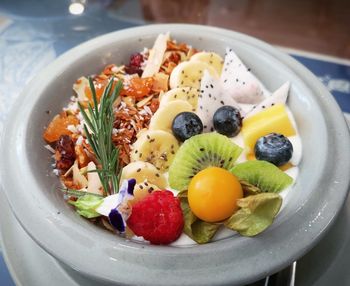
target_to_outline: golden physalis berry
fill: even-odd
[[[188,199],[190,208],[195,215],[202,220],[208,222],[218,222],[228,218],[238,209],[237,200],[243,197],[243,192],[239,180],[232,174],[228,171],[224,169],[216,167],[210,167],[201,171],[194,176],[189,184],[188,193]]]

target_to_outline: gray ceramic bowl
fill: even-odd
[[[251,282],[279,270],[300,257],[316,243],[334,220],[344,201],[349,184],[350,162],[350,146],[348,130],[342,114],[333,98],[315,76],[293,59],[270,46],[253,38],[227,30],[193,25],[154,25],[120,31],[102,36],[78,46],[60,57],[37,76],[24,91],[9,119],[4,138],[1,162],[1,173],[6,195],[13,211],[23,227],[38,244],[58,260],[78,271],[95,279],[126,285],[233,285]],[[273,90],[289,79],[292,85],[288,103],[296,118],[303,144],[303,159],[300,166],[300,173],[287,204],[268,230],[254,238],[238,237],[225,239],[204,245],[185,248],[152,246],[128,241],[97,227],[78,216],[64,201],[61,196],[54,188],[58,186],[58,179],[52,175],[49,157],[41,137],[43,130],[54,114],[58,113],[67,103],[72,92],[72,85],[79,76],[98,72],[108,63],[125,63],[131,53],[151,46],[155,38],[159,33],[169,31],[177,41],[183,41],[201,49],[210,50],[223,54],[226,46],[232,47],[269,89]]]

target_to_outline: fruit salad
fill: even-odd
[[[301,143],[293,116],[287,105],[290,82],[286,83],[271,93],[230,47],[221,52],[206,51],[172,39],[169,34],[160,34],[156,39],[153,46],[131,55],[124,65],[109,64],[100,73],[77,79],[73,86],[74,93],[68,105],[52,119],[44,131],[43,136],[54,162],[53,172],[61,179],[63,197],[79,215],[127,239],[140,240],[146,243],[180,245],[201,244],[236,235],[255,236],[267,229],[288,200],[298,173],[298,165],[301,159]]]

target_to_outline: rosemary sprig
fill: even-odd
[[[78,198],[82,197],[86,195],[90,195],[98,197],[104,197],[101,195],[92,193],[79,190],[77,190],[66,188],[60,188],[60,191],[62,191],[64,195],[70,196]]]
[[[100,100],[100,104],[98,104],[95,87],[91,78],[88,78],[94,105],[93,107],[89,101],[88,108],[89,116],[82,105],[78,102],[81,113],[85,121],[84,128],[88,142],[96,156],[98,162],[100,166],[96,171],[98,174],[102,184],[105,195],[118,193],[119,189],[119,149],[112,143],[112,134],[114,119],[113,104],[118,96],[123,83],[119,80],[114,88],[113,87],[114,78],[112,77],[110,80],[103,93]]]

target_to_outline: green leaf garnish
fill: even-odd
[[[105,195],[110,194],[116,194],[119,190],[119,175],[120,171],[119,162],[119,149],[112,143],[112,135],[114,120],[113,104],[118,96],[123,83],[120,80],[112,90],[114,79],[112,76],[104,91],[98,106],[98,103],[96,93],[92,79],[89,77],[89,83],[92,95],[94,106],[92,106],[90,102],[88,107],[89,115],[87,113],[79,102],[78,103],[80,110],[86,124],[84,124],[84,129],[88,141],[95,155],[98,162],[101,167],[96,170],[101,181]]]
[[[261,193],[261,190],[257,187],[251,184],[246,181],[242,180],[240,180],[240,183],[243,191],[244,197],[250,196],[251,195],[255,195]]]
[[[88,218],[93,218],[101,216],[101,214],[100,214],[95,211],[98,206],[103,202],[103,199],[104,198],[89,194],[87,194],[83,196],[78,198],[79,199],[75,201],[69,200],[68,203],[75,206],[77,213],[82,216]]]
[[[181,191],[177,193],[179,194],[175,195],[179,198],[186,198],[187,200],[188,195],[188,191],[187,190],[183,190],[185,191]]]
[[[241,208],[230,217],[230,218],[225,221],[225,226],[240,233],[241,235],[246,236],[254,236],[264,231],[267,227],[271,225],[275,217],[279,211],[281,207],[282,203],[282,199],[280,195],[272,193],[263,193],[255,195],[246,197],[237,201],[237,205]]]
[[[282,171],[277,167],[269,162],[257,160],[251,160],[253,161],[248,161],[235,165],[230,171],[241,180],[245,181],[259,188],[263,192],[268,192],[277,193],[281,191],[293,183],[293,179],[288,175]]]
[[[200,244],[203,244],[209,242],[215,234],[219,228],[221,224],[217,224],[205,222],[197,218],[192,212],[189,206],[188,201],[186,197],[180,197],[182,211],[184,216],[184,232],[195,241]]]

